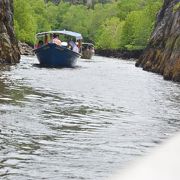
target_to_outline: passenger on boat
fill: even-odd
[[[81,50],[82,45],[82,41],[81,40],[77,40],[77,46],[79,50],[79,53],[81,53],[82,49]]]
[[[79,53],[79,49],[75,43],[75,42],[71,40],[67,43],[69,44],[67,45],[71,47],[71,51],[72,50],[77,53]]]
[[[57,45],[61,46],[61,42],[58,36],[59,35],[54,34],[53,37],[53,43],[57,44]]]
[[[48,36],[49,35],[45,34],[44,39],[44,44],[48,44]]]
[[[39,48],[43,46],[43,41],[41,40],[39,40],[38,45],[37,43],[36,48]]]
[[[53,34],[50,34],[49,37],[49,43],[53,43]]]

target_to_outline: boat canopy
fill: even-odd
[[[57,31],[59,30],[55,31],[50,31],[38,33],[36,35],[37,39],[39,37],[41,37],[47,34],[59,34],[72,36],[76,38],[76,40],[80,40],[83,39],[81,34],[76,32],[75,32],[64,30]]]
[[[88,43],[84,42],[81,44],[84,45],[94,46],[92,43]]]

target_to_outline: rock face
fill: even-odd
[[[20,54],[23,55],[34,55],[33,48],[27,44],[19,41],[18,44],[20,50]]]
[[[137,66],[143,67],[144,70],[155,72],[163,75],[165,79],[176,81],[180,81],[180,0],[164,0],[164,4],[162,8],[162,9],[158,15],[156,25],[155,23],[155,28],[150,39],[149,44],[142,55],[137,62],[136,65]]]
[[[18,63],[20,59],[20,54],[17,40],[16,40],[13,28],[13,0],[0,0],[0,63],[12,63],[10,64]]]

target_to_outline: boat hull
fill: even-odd
[[[74,67],[76,64],[77,60],[80,56],[80,54],[73,51],[65,47],[56,45],[57,44],[49,43],[47,45],[43,45],[43,46],[34,50],[35,53],[39,61],[40,65],[44,66],[57,67]]]

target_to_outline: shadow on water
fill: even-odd
[[[32,64],[33,67],[41,68],[52,69],[52,68],[59,69],[75,69],[82,68],[82,66],[79,66],[77,65],[73,67],[62,67],[52,66],[44,65],[36,64]]]
[[[82,62],[89,63],[96,63],[103,62],[99,60],[100,61],[93,59],[89,59],[91,60],[86,59],[82,59]]]

